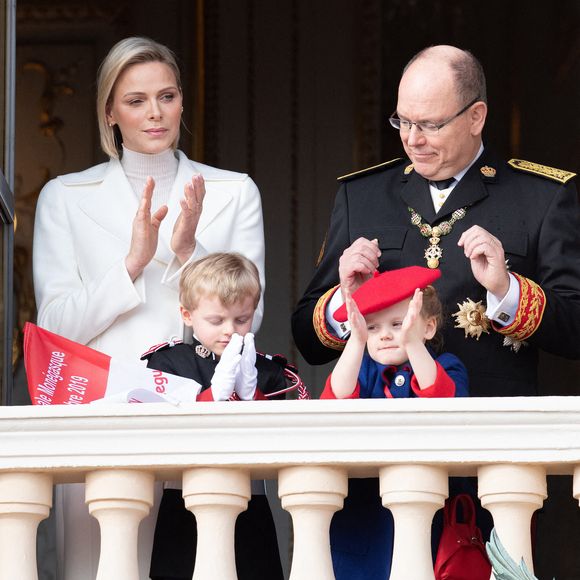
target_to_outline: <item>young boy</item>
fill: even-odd
[[[437,345],[437,330],[442,321],[442,307],[435,290],[430,284],[440,277],[440,271],[416,266],[381,273],[367,281],[351,296],[345,296],[345,303],[334,315],[339,322],[349,321],[351,328],[351,334],[342,354],[326,384],[321,398],[391,398],[468,396],[468,380],[466,368],[456,356],[446,353],[436,356],[428,344]],[[390,512],[382,506],[377,479],[349,479],[349,492],[342,510],[333,517],[330,534],[333,563],[336,580],[383,580],[389,577],[392,557],[393,521]]]
[[[237,253],[213,253],[191,264],[183,270],[180,280],[180,311],[184,324],[193,329],[193,344],[184,344],[179,341],[155,346],[141,357],[148,360],[148,367],[196,380],[203,387],[197,399],[203,401],[246,400],[272,398],[284,398],[285,393],[296,388],[300,390],[300,399],[304,396],[302,385],[286,366],[286,361],[281,357],[272,358],[256,354],[253,335],[250,331],[254,315],[261,293],[261,288],[257,268],[251,261]],[[293,384],[287,385],[286,375],[292,376]]]
[[[215,253],[193,263],[183,271],[180,281],[180,310],[184,324],[193,330],[193,344],[166,344],[155,347],[145,354],[149,367],[195,380],[203,386],[198,400],[208,401],[245,400],[272,398],[283,399],[286,392],[298,388],[300,398],[306,398],[304,388],[297,375],[286,367],[286,361],[279,357],[270,358],[256,353],[253,334],[249,332],[261,292],[258,271],[251,261],[237,253]],[[180,489],[164,489],[156,526],[150,575],[153,580],[190,580],[194,571],[197,530],[194,515],[185,509]],[[260,578],[282,580],[283,576],[273,520],[263,488],[263,482],[254,481],[252,485],[253,494],[246,511],[239,515],[236,525],[236,566],[239,580],[254,580]]]

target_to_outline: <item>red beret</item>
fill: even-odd
[[[353,298],[362,314],[366,315],[386,308],[413,296],[414,292],[418,288],[422,289],[431,284],[441,276],[441,270],[417,266],[403,268],[382,273],[375,272],[374,276],[359,287],[353,294]],[[334,318],[339,322],[343,322],[348,319],[347,315],[346,304],[344,304],[334,312]]]

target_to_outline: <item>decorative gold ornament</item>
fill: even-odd
[[[485,313],[485,309],[481,301],[475,302],[469,298],[461,304],[457,303],[459,310],[453,314],[456,323],[455,328],[462,328],[465,332],[465,337],[475,337],[478,341],[482,333],[489,333],[490,323]]]
[[[509,336],[505,336],[503,342],[503,346],[511,348],[513,352],[518,353],[521,347],[523,346],[527,346],[527,343],[524,341],[519,341]]]
[[[208,349],[204,346],[200,344],[195,346],[195,350],[196,354],[202,358],[207,358],[209,357],[211,353],[209,349]]]
[[[414,169],[414,165],[413,164],[409,164],[411,165],[406,166],[404,170],[404,174],[407,175],[411,173]]]
[[[466,213],[466,208],[461,208],[453,212],[450,220],[442,222],[436,226],[431,227],[428,223],[422,223],[422,217],[412,207],[407,207],[411,215],[411,224],[417,226],[422,236],[429,238],[430,245],[425,251],[424,256],[427,262],[427,266],[432,269],[437,268],[443,256],[443,251],[439,244],[441,237],[450,233],[455,223],[465,217]]]
[[[489,166],[484,166],[480,168],[480,172],[486,177],[491,178],[495,177],[496,173],[496,169]]]

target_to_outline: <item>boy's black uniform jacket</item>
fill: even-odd
[[[141,359],[147,359],[147,367],[195,380],[202,385],[202,392],[210,387],[212,378],[219,360],[210,355],[206,357],[200,356],[196,351],[196,346],[202,346],[195,338],[193,344],[185,344],[165,345],[152,352],[146,353]],[[258,353],[256,361],[256,367],[258,371],[257,388],[269,399],[284,399],[284,392],[289,388],[283,371],[286,361],[281,358],[278,363],[276,358],[272,359]]]
[[[194,570],[197,533],[195,517],[185,508],[181,490],[165,488],[160,506],[155,532],[150,574],[152,580],[191,580]],[[275,527],[266,495],[253,495],[246,510],[237,517],[235,535],[235,550],[238,580],[255,580],[259,578],[278,580],[283,579]],[[196,353],[195,349],[200,343],[194,339],[194,344],[166,345],[141,357],[148,360],[148,367],[195,380],[202,385],[202,391],[209,388],[218,361],[211,355],[205,358]],[[258,388],[265,395],[271,395],[275,399],[283,399],[287,384],[283,371],[284,361],[277,362],[258,354],[256,364],[258,371]]]

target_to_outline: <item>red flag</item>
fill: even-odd
[[[169,400],[173,402],[186,401],[193,402],[202,387],[196,381],[147,368],[138,363],[129,363],[118,361],[105,354],[41,328],[31,323],[26,323],[24,330],[24,358],[29,391],[32,403],[36,405],[46,405],[63,404],[73,405],[89,403],[98,399],[115,397],[118,401],[137,402]]]

